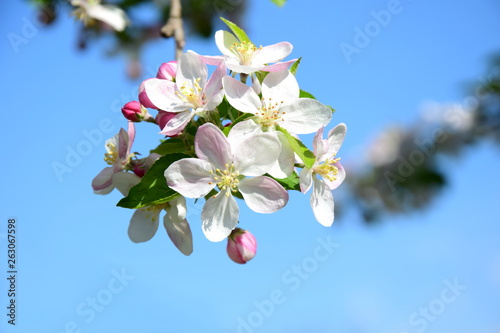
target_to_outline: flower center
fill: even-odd
[[[253,57],[254,52],[263,47],[258,48],[253,44],[252,43],[243,41],[239,45],[235,43],[230,47],[231,51],[240,59],[240,64],[243,65],[250,65]]]
[[[116,147],[113,143],[107,143],[106,145],[107,149],[107,153],[104,154],[104,161],[109,165],[114,165],[116,161],[119,157],[119,155],[118,151]]]
[[[236,192],[237,190],[240,175],[238,171],[236,171],[233,163],[229,164],[225,164],[226,169],[224,170],[216,169],[215,172],[211,171],[210,172],[212,175],[214,181],[217,182],[217,185],[221,191],[226,191],[226,195],[228,198],[231,192]]]
[[[336,165],[335,164],[341,159],[339,158],[333,158],[329,159],[328,159],[319,165],[313,168],[313,171],[330,181],[332,182],[336,180],[337,179],[336,175],[338,174],[338,169]]]
[[[284,121],[283,116],[286,112],[280,111],[282,104],[283,106],[284,101],[277,102],[273,102],[272,98],[268,98],[266,99],[262,98],[262,105],[255,114],[259,117],[259,123],[265,127],[269,127],[275,125],[279,120]]]
[[[203,107],[203,102],[204,94],[202,94],[203,89],[199,85],[201,78],[197,78],[197,79],[193,81],[192,87],[188,82],[184,82],[180,87],[175,93],[183,102],[191,104],[195,109]]]

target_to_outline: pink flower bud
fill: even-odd
[[[177,61],[169,61],[171,62],[164,63],[160,66],[156,77],[160,79],[166,79],[164,80],[174,81],[176,75],[177,67]]]
[[[150,100],[145,90],[144,85],[145,81],[143,81],[140,86],[139,89],[139,101],[143,106],[147,108],[156,109],[156,107]]]
[[[228,238],[227,248],[227,252],[231,260],[235,262],[240,264],[244,264],[250,260],[255,256],[257,248],[257,243],[255,238],[250,232],[236,227]]]
[[[160,130],[164,130],[163,129],[170,120],[178,114],[176,113],[169,112],[163,111],[159,111],[155,119],[157,124],[160,128]]]
[[[132,101],[127,103],[122,107],[122,112],[125,118],[133,122],[139,122],[143,120],[147,113],[147,110],[142,107],[141,103],[140,103],[136,101]]]

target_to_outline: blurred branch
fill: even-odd
[[[184,47],[185,43],[185,36],[183,27],[182,12],[182,8],[180,0],[171,0],[170,14],[166,23],[161,29],[161,33],[163,37],[167,38],[174,37],[176,46],[175,53],[175,59],[178,59],[183,52]]]

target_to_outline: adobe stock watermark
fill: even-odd
[[[273,315],[277,307],[283,304],[287,301],[287,294],[297,291],[304,281],[308,280],[318,269],[322,263],[326,261],[331,257],[335,250],[339,248],[340,244],[333,242],[330,235],[325,238],[317,237],[317,245],[313,250],[311,255],[306,257],[283,272],[281,276],[281,283],[287,287],[274,289],[270,292],[268,297],[262,300],[255,300],[253,303],[253,310],[246,315],[237,317],[237,324],[236,333],[252,333],[258,328],[262,326],[267,319]]]
[[[369,21],[361,28],[358,26],[354,26],[354,32],[355,34],[351,43],[344,42],[340,43],[340,49],[347,63],[351,63],[353,54],[360,54],[363,49],[370,45],[371,41],[381,33],[382,29],[388,27],[394,16],[400,14],[404,8],[399,0],[389,0],[385,8],[377,11],[375,10],[370,11],[370,15],[374,19]]]
[[[76,306],[75,312],[79,319],[66,322],[62,330],[58,330],[57,333],[82,333],[84,327],[94,321],[98,314],[104,311],[113,301],[118,294],[122,293],[129,284],[129,282],[135,279],[135,276],[128,274],[124,267],[120,271],[113,269],[111,272],[112,276],[105,285],[94,294],[88,297]]]
[[[412,328],[411,330],[399,332],[402,333],[412,333],[414,332],[421,333],[425,332],[430,324],[438,320],[438,317],[442,315],[448,307],[458,299],[467,288],[467,286],[460,284],[456,277],[452,282],[448,280],[444,281],[445,286],[441,291],[439,296],[433,299],[427,304],[421,307],[416,311],[410,314],[408,318],[408,323]]]

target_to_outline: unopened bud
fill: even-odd
[[[150,100],[145,90],[145,81],[143,81],[140,85],[139,89],[139,93],[138,95],[139,101],[144,107],[153,109],[157,109],[157,108]]]
[[[178,114],[176,113],[169,112],[163,111],[159,111],[155,118],[156,120],[157,125],[160,127],[160,130],[163,130],[168,122],[174,117]]]
[[[126,103],[122,108],[122,112],[125,118],[133,122],[139,122],[143,120],[146,116],[148,113],[146,109],[139,102],[135,101],[133,101]]]
[[[171,81],[174,81],[176,75],[177,67],[177,61],[169,61],[171,62],[164,63],[160,66],[156,77],[159,79],[163,79]]]
[[[235,228],[229,236],[227,246],[227,252],[231,260],[235,262],[240,264],[244,264],[250,260],[255,256],[257,248],[257,243],[255,237],[248,231],[239,228]]]

